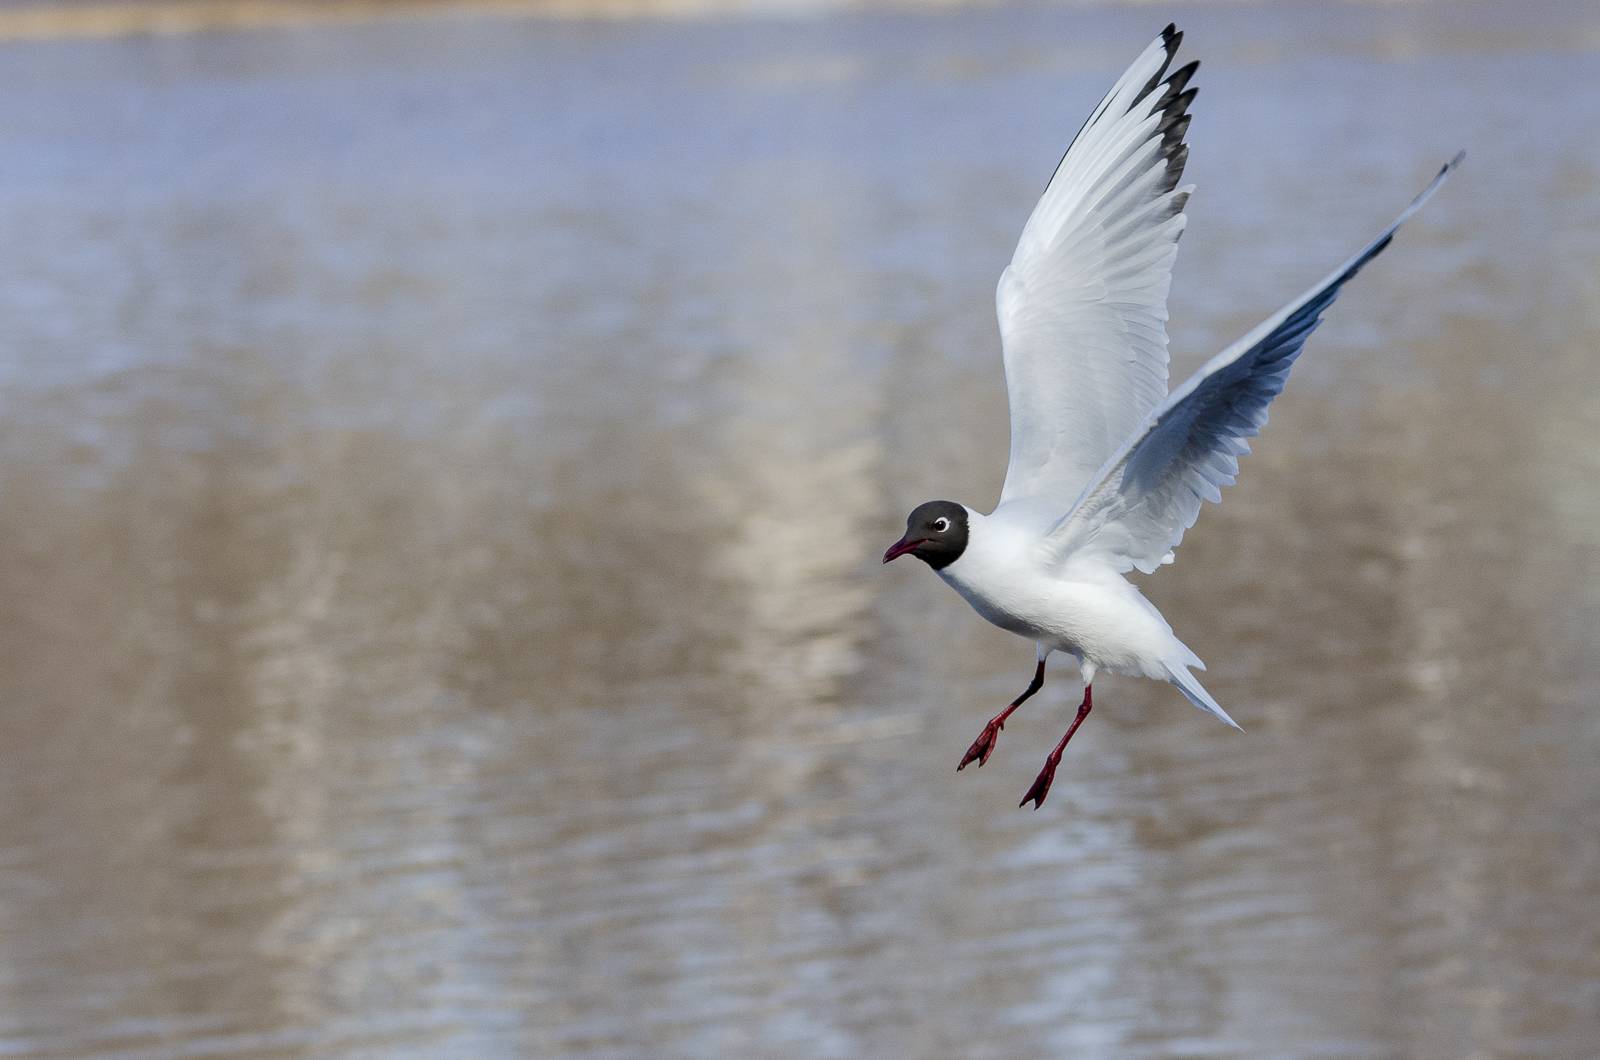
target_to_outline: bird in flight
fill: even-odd
[[[1000,277],[996,298],[1011,419],[1010,459],[999,505],[989,516],[952,501],[929,501],[910,512],[905,535],[886,551],[885,563],[907,554],[925,561],[986,620],[1037,643],[1037,668],[1027,690],[986,724],[957,767],[986,763],[1008,716],[1043,686],[1047,655],[1058,650],[1076,658],[1086,688],[1077,715],[1020,804],[1043,806],[1062,753],[1092,708],[1092,683],[1099,672],[1144,676],[1173,683],[1193,704],[1238,727],[1189,670],[1205,666],[1125,575],[1134,567],[1147,574],[1172,559],[1204,500],[1221,501],[1220,486],[1233,484],[1250,436],[1258,434],[1303,345],[1343,286],[1384,248],[1465,156],[1458,153],[1392,225],[1347,262],[1215,357],[1173,392],[1167,393],[1166,297],[1191,186],[1181,186],[1196,61],[1169,72],[1183,35],[1170,24],[1119,79],[1074,139],[1025,226],[1012,260]]]

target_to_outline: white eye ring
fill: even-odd
[[[940,517],[934,521],[933,526],[934,531],[940,533],[947,532],[950,528],[950,520],[945,517]]]

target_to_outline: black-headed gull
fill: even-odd
[[[1258,434],[1304,343],[1344,284],[1383,249],[1464,157],[1459,153],[1391,226],[1340,268],[1218,355],[1169,395],[1167,385],[1166,299],[1190,186],[1180,186],[1197,61],[1167,73],[1183,35],[1170,24],[1121,77],[1074,139],[1022,232],[1014,257],[1000,278],[996,297],[1011,417],[1011,453],[1000,502],[990,516],[950,501],[925,502],[909,515],[906,535],[886,552],[884,563],[907,554],[921,558],[990,622],[1037,643],[1037,669],[1026,691],[987,724],[958,767],[986,762],[1007,717],[1043,685],[1046,656],[1057,650],[1076,657],[1086,687],[1080,709],[1021,804],[1043,805],[1064,748],[1092,708],[1092,682],[1099,671],[1168,680],[1201,708],[1238,727],[1189,670],[1206,668],[1124,574],[1135,567],[1148,574],[1169,561],[1204,500],[1221,501],[1220,486],[1233,484],[1248,437]]]

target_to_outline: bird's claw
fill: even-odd
[[[1027,793],[1019,804],[1019,808],[1026,806],[1028,802],[1033,801],[1036,810],[1042,807],[1052,783],[1054,774],[1059,760],[1052,756],[1048,758],[1046,764]]]
[[[958,767],[958,773],[975,760],[981,769],[993,751],[1003,724],[991,721],[969,748]]]

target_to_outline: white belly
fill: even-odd
[[[1094,664],[1097,669],[1117,673],[1168,679],[1166,661],[1191,655],[1177,640],[1166,621],[1130,582],[1110,570],[1087,567],[1075,570],[1070,563],[1060,570],[1048,570],[1033,561],[1028,541],[1005,539],[990,526],[982,536],[975,534],[961,557],[938,573],[986,619],[1004,629]]]

